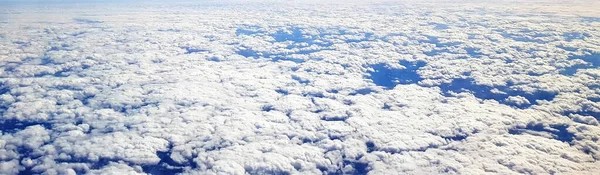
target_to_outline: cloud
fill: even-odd
[[[479,3],[407,2],[397,2],[316,4],[310,2],[248,3],[244,5],[212,2],[148,3],[133,5],[104,4],[74,8],[19,6],[6,7],[11,13],[0,14],[0,113],[0,173],[5,174],[123,174],[247,174],[385,174],[391,172],[414,174],[515,174],[589,173],[597,172],[600,99],[597,58],[600,50],[594,18],[543,13],[554,8],[574,5],[584,10],[567,9],[559,13],[579,14],[588,9],[577,3],[517,8],[507,3]]]

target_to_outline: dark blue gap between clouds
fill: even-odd
[[[296,48],[300,49],[300,51],[289,53],[280,53],[260,52],[255,50],[251,48],[246,48],[237,50],[236,53],[245,57],[260,58],[269,58],[272,62],[285,61],[291,61],[297,63],[302,63],[306,61],[306,60],[291,57],[290,55],[297,54],[308,54],[325,50],[331,50],[327,47],[333,46],[333,43],[320,40],[320,38],[326,37],[328,35],[332,35],[332,33],[328,33],[324,32],[317,35],[310,35],[304,32],[303,33],[303,28],[293,26],[289,28],[279,30],[274,33],[268,35],[275,39],[274,43],[275,42],[290,42],[286,49],[292,49]],[[258,27],[254,26],[249,26],[245,28],[238,28],[235,32],[237,36],[248,35],[248,36],[259,35],[265,35],[266,33]],[[308,44],[309,46],[316,45],[322,47],[322,49],[302,49],[307,47],[301,44]],[[337,35],[347,33],[343,30],[339,30],[333,34]],[[364,37],[368,37],[371,35],[366,34]],[[356,41],[346,41],[349,42],[358,42]]]
[[[51,129],[52,128],[52,124],[47,122],[25,121],[21,121],[16,119],[1,119],[0,122],[0,131],[4,134],[11,134],[26,129],[27,127],[40,125],[41,126],[47,129]],[[5,111],[0,111],[0,112],[4,112]],[[5,117],[7,116],[2,116]]]
[[[142,166],[143,171],[149,174],[154,175],[167,175],[181,173],[185,170],[186,167],[193,169],[197,168],[197,164],[191,159],[187,160],[186,164],[181,164],[176,162],[170,157],[172,153],[172,149],[173,147],[171,144],[168,151],[157,151],[157,155],[160,159],[159,163],[155,165],[146,165]]]
[[[523,128],[521,127],[517,127],[509,130],[509,133],[512,134],[518,135],[527,133],[529,131],[530,134],[540,133],[547,133],[551,135],[554,139],[564,142],[570,142],[574,140],[575,135],[567,130],[568,126],[570,125],[562,124],[554,124],[550,125],[546,128],[543,123],[529,123]]]
[[[306,61],[306,60],[298,58],[294,58],[289,55],[293,54],[297,54],[296,53],[284,54],[273,54],[266,52],[261,52],[250,49],[242,49],[237,51],[236,50],[236,54],[241,55],[248,58],[252,57],[253,59],[266,58],[271,59],[272,62],[287,61],[291,61],[297,63],[302,63]],[[310,54],[306,51],[302,52],[305,54]]]
[[[583,17],[582,19],[581,17],[581,22],[586,22],[590,23],[595,22],[600,22],[600,17]]]
[[[533,42],[542,44],[547,42],[539,38],[547,37],[551,37],[555,34],[545,33],[541,33],[544,32],[550,32],[548,31],[538,31],[527,29],[522,29],[518,31],[508,31],[501,29],[494,29],[495,32],[499,32],[500,35],[505,38],[515,40],[513,41],[526,42]]]
[[[564,70],[560,71],[560,74],[569,76],[573,76],[576,72],[582,69],[588,69],[599,68],[600,66],[600,53],[595,52],[583,55],[572,55],[567,59],[572,60],[579,59],[584,61],[588,64],[579,64],[564,68]]]
[[[348,43],[357,42],[368,41],[372,39],[373,33],[368,32],[364,33],[351,33],[344,29],[317,29],[320,33],[317,35],[308,34],[302,27],[293,26],[278,30],[274,33],[268,34],[263,30],[256,26],[246,26],[248,27],[236,29],[236,36],[241,36],[245,35],[249,36],[262,35],[270,35],[274,40],[274,42],[290,42],[286,49],[292,49],[297,48],[301,50],[295,53],[279,54],[268,53],[262,52],[258,52],[250,48],[238,50],[237,54],[247,57],[263,57],[268,58],[273,56],[277,58],[273,61],[283,60],[287,60],[287,55],[294,54],[308,54],[324,50],[329,50],[329,47],[333,45],[333,42],[321,40],[324,38],[331,36],[348,35],[359,36],[359,39],[345,39],[344,41]],[[310,46],[316,45],[322,48],[317,50],[311,49],[301,49],[307,47],[302,44],[306,44]]]
[[[571,32],[566,32],[568,33],[564,33],[563,36],[567,42],[568,41],[581,40],[591,37],[591,35],[587,33]]]
[[[306,43],[309,45],[315,45],[323,47],[329,47],[334,43],[324,41],[320,39],[328,35],[333,35],[330,33],[326,33],[323,31],[318,35],[310,35],[303,31],[303,28],[294,26],[288,28],[279,30],[274,33],[268,35],[274,38],[275,42],[283,42],[290,41],[293,43],[287,48],[296,48],[297,44]],[[242,28],[236,29],[236,36],[249,35],[249,36],[256,35],[263,35],[267,34],[262,30],[254,26],[255,27],[251,26],[247,28]],[[337,31],[339,32],[332,33],[336,35],[346,33],[342,30]]]
[[[483,85],[476,84],[475,80],[468,78],[464,79],[455,79],[451,82],[440,85],[440,88],[445,96],[452,96],[450,92],[456,93],[467,92],[472,94],[476,97],[480,99],[490,100],[495,100],[502,104],[503,104],[523,109],[539,103],[535,102],[538,100],[545,100],[549,101],[553,100],[558,93],[546,91],[538,90],[534,92],[527,92],[516,88],[510,87],[514,84],[508,81],[506,86],[498,86],[494,87]],[[523,97],[529,101],[529,104],[517,104],[506,101],[506,97],[507,98],[511,96],[519,96]],[[494,93],[494,88],[504,93]]]
[[[381,86],[387,89],[393,89],[396,85],[401,84],[414,84],[423,79],[420,76],[416,71],[427,64],[423,61],[414,61],[414,62],[402,60],[398,63],[406,68],[402,69],[394,68],[384,63],[375,64],[368,66],[374,71],[368,71],[369,75],[367,78],[371,79],[376,86]]]
[[[509,32],[502,30],[498,29],[494,31],[501,32],[500,34],[505,38],[511,39],[515,41],[524,42],[547,43],[540,38],[548,37],[552,37],[556,35],[555,34],[545,33],[540,33],[545,31],[537,31],[531,30],[525,29],[527,30],[521,30],[517,33],[513,32]],[[591,37],[591,35],[587,33],[573,32],[567,32],[562,34],[562,36],[565,40],[566,41],[570,42],[576,40],[582,40]],[[556,39],[555,39],[551,41],[556,41]]]
[[[460,45],[464,43],[462,42],[441,42],[437,36],[426,36],[428,40],[419,40],[419,42],[426,43],[435,44],[436,47],[434,48],[430,51],[425,51],[422,53],[428,56],[433,56],[440,55],[444,53],[452,53],[457,54],[453,52],[452,52],[447,48],[450,47],[455,47]],[[483,55],[480,51],[480,49],[478,48],[465,48],[465,50],[470,57],[479,58]]]
[[[100,24],[104,22],[102,21],[89,19],[81,18],[76,18],[72,20],[76,21],[75,22],[83,24]]]
[[[200,53],[204,52],[208,52],[210,50],[198,48],[192,47],[180,47],[185,50],[186,50],[184,54]]]
[[[439,85],[442,92],[445,96],[452,96],[451,92],[456,93],[467,92],[472,94],[479,99],[495,100],[503,104],[523,109],[538,104],[536,100],[545,100],[549,101],[553,100],[558,93],[539,90],[534,92],[528,92],[512,87],[514,84],[508,81],[507,86],[498,86],[494,87],[476,84],[476,82],[472,79],[454,79],[452,82]],[[367,78],[372,80],[375,85],[384,87],[386,89],[393,89],[396,85],[403,84],[417,84],[419,81],[423,80],[417,72],[418,69],[426,65],[426,63],[422,61],[414,61],[414,62],[402,60],[398,63],[406,68],[403,69],[395,68],[383,63],[368,66],[374,71],[369,71]],[[525,98],[531,103],[527,104],[519,104],[511,103],[505,99],[511,96],[520,96]],[[361,89],[355,93],[362,94],[367,94],[371,92],[369,89]],[[494,93],[494,88],[505,93]]]
[[[588,107],[589,106],[584,106],[583,108],[575,111],[564,111],[562,114],[566,116],[568,116],[574,114],[580,115],[583,116],[589,116],[593,117],[597,120],[600,121],[600,111],[598,111]],[[587,99],[594,102],[598,102],[598,100],[596,99]]]

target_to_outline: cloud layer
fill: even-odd
[[[239,4],[187,2],[171,4],[161,3],[94,6],[4,7],[0,17],[0,174],[119,174],[218,174],[388,174],[393,171],[411,174],[546,174],[560,173],[587,174],[599,171],[600,69],[600,16],[582,15],[591,6],[582,6],[579,12],[566,10],[551,14],[545,12],[566,5],[556,3],[517,9],[509,3],[388,3],[319,5],[307,3],[255,3]]]

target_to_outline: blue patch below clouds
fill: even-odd
[[[430,51],[425,51],[422,53],[428,56],[433,56],[440,55],[440,54],[449,52],[449,50],[447,49],[433,49]]]
[[[256,29],[236,29],[236,36],[249,35],[253,35],[258,33],[260,32]]]
[[[305,85],[309,83],[310,83],[310,81],[295,75],[292,75],[292,79],[295,80],[301,84],[305,84]]]
[[[12,43],[15,44],[16,44],[20,46],[21,47],[27,47],[31,45],[31,43],[29,42],[20,41],[16,41]]]
[[[196,48],[190,47],[181,47],[181,48],[186,50],[185,54],[199,53],[203,52],[207,52],[210,50]]]
[[[282,89],[277,89],[274,91],[282,95],[289,95],[289,91]]]
[[[21,147],[17,147],[16,150],[15,150],[21,159],[22,161],[24,157],[25,158],[35,158],[41,156],[39,155],[39,151],[37,151],[38,153],[33,153],[36,152],[36,151],[32,149],[24,146],[19,146]],[[32,169],[36,167],[26,167],[23,169],[21,169],[18,171],[18,175],[27,175],[36,174],[40,174],[43,172],[34,171],[36,170]],[[78,168],[73,168],[76,169]]]
[[[185,164],[180,164],[174,161],[170,156],[173,153],[170,151],[157,151],[157,155],[160,159],[159,163],[155,165],[146,165],[142,166],[143,171],[149,174],[154,175],[159,175],[174,174],[181,173],[188,167],[193,169],[198,167],[197,166],[193,161],[194,160],[190,160]]]
[[[437,30],[444,30],[449,29],[449,26],[446,24],[437,23],[433,23],[434,26],[436,26],[432,29]]]
[[[528,131],[532,131],[533,133],[538,132],[545,132],[551,134],[554,139],[564,142],[570,142],[574,140],[575,135],[567,130],[569,126],[565,124],[563,124],[549,125],[549,127],[545,127],[542,123],[530,123],[524,128],[514,128],[509,130],[510,135],[511,134],[522,134]]]
[[[511,88],[509,84],[509,86],[504,86],[492,87],[484,85],[479,85],[475,83],[473,79],[455,79],[450,83],[440,85],[441,91],[447,96],[451,96],[451,92],[457,93],[464,92],[468,92],[472,94],[479,99],[494,100],[498,101],[499,103],[523,109],[537,104],[536,100],[544,100],[551,101],[558,93],[543,91],[539,90],[534,92],[527,92],[517,89]],[[529,104],[516,104],[506,101],[506,97],[507,98],[511,96],[519,96],[523,97],[529,101]],[[493,90],[496,89],[503,93],[494,93]]]
[[[465,50],[469,56],[470,55],[472,57],[477,58],[481,57],[483,54],[479,51],[482,49],[474,48],[465,48]]]
[[[378,92],[370,88],[361,88],[363,89],[359,89],[354,92],[353,92],[348,95],[359,95],[357,94],[366,95],[371,93],[375,93]]]
[[[249,27],[236,29],[236,36],[245,35],[253,36],[258,35],[263,36],[268,35],[274,38],[275,42],[286,42],[287,46],[286,49],[296,49],[296,51],[291,52],[287,50],[289,52],[267,52],[257,51],[252,48],[247,48],[236,51],[236,53],[245,57],[264,58],[270,58],[273,62],[284,61],[291,61],[297,63],[302,63],[307,60],[296,58],[289,56],[294,54],[305,55],[326,50],[334,50],[329,46],[333,46],[333,42],[323,39],[338,36],[345,36],[352,35],[351,37],[343,39],[346,43],[359,42],[372,40],[374,34],[369,32],[363,33],[365,32],[352,33],[342,29],[316,29],[319,34],[312,34],[305,32],[303,28],[292,26],[282,30],[278,30],[274,33],[267,34],[261,28],[251,26]],[[316,48],[313,46],[319,46]]]
[[[573,114],[577,114],[583,116],[589,116],[593,117],[597,120],[600,120],[600,111],[596,111],[589,109],[580,109],[582,110],[574,111],[567,111],[562,114],[566,116]]]
[[[370,153],[376,150],[376,146],[374,142],[372,141],[367,141],[365,144],[365,145],[367,148],[367,153]]]
[[[541,43],[545,43],[545,42],[539,39],[535,36],[524,35],[520,35],[507,33],[502,33],[504,34],[500,34],[505,38],[512,39],[512,40],[522,42],[532,42]],[[538,37],[540,37],[539,35]]]
[[[158,29],[158,31],[163,32],[181,32],[181,30],[179,29],[174,29],[170,28],[172,29]]]
[[[80,18],[77,18],[73,19],[75,22],[85,24],[99,24],[104,22],[102,21],[96,20],[86,19]]]
[[[4,84],[0,82],[0,95],[6,94],[10,92],[10,88],[9,88]]]
[[[545,31],[537,31],[526,29],[522,29],[524,30],[514,31],[509,32],[502,30],[494,30],[500,33],[505,38],[515,40],[513,41],[526,42],[544,43],[548,42],[543,40],[540,38],[550,37],[554,35],[552,34],[546,33],[542,33]]]
[[[436,47],[434,48],[430,51],[425,51],[422,53],[428,56],[434,56],[439,55],[445,53],[453,53],[447,48],[450,47],[455,47],[460,45],[464,43],[460,42],[454,42],[456,41],[450,42],[441,42],[438,37],[434,36],[426,36],[427,38],[427,40],[419,40],[419,42],[426,43],[435,44]],[[467,52],[469,52],[469,48],[466,48]],[[473,55],[474,57],[478,57],[479,56]]]
[[[27,127],[39,125],[44,127],[44,128],[48,129],[52,127],[50,123],[39,122],[27,121],[21,121],[14,119],[2,119],[4,120],[0,120],[0,130],[3,134],[10,133],[15,133],[22,130],[26,129]]]
[[[290,41],[299,42],[306,42],[311,40],[306,38],[305,38],[300,28],[292,28],[290,34],[288,31],[284,31],[282,30],[278,31],[274,34],[270,35],[278,42]]]
[[[572,114],[576,114],[584,116],[591,116],[600,121],[600,110],[589,105],[582,105],[580,109],[571,111],[565,111],[564,110],[563,115],[568,116]],[[589,101],[596,102],[594,103],[600,102],[600,98],[592,97],[593,98],[588,98]]]
[[[592,36],[586,33],[571,32],[569,33],[564,33],[563,36],[564,37],[566,41],[581,40]]]
[[[273,63],[274,62],[285,61],[291,61],[295,63],[302,63],[306,61],[303,59],[288,57],[281,57],[280,56],[272,58]]]
[[[350,32],[344,29],[331,28],[327,29],[316,29],[318,32],[318,34],[312,34],[305,32],[303,28],[295,26],[291,26],[286,29],[278,30],[274,33],[268,34],[270,36],[274,38],[275,42],[291,42],[291,44],[287,47],[288,49],[305,47],[304,44],[320,46],[321,47],[328,47],[333,45],[333,43],[322,39],[332,37],[339,36],[345,36],[352,35],[351,39],[342,39],[347,43],[352,43],[357,42],[368,41],[373,39],[374,34],[370,32],[357,32],[359,33]],[[251,26],[249,27],[236,29],[236,36],[247,35],[251,36],[256,35],[265,35],[265,31],[257,27]]]
[[[293,45],[296,44],[302,43],[306,43],[309,45],[315,45],[323,47],[328,47],[332,45],[332,43],[319,40],[317,40],[325,36],[326,34],[315,35],[311,35],[303,33],[302,29],[297,27],[292,27],[289,31],[281,30],[280,30],[275,33],[270,35],[275,39],[276,42],[281,42],[290,41],[294,43]],[[289,46],[292,47],[294,46]]]
[[[261,58],[270,58],[272,62],[287,61],[291,61],[297,63],[302,63],[306,61],[303,59],[290,57],[289,54],[272,54],[265,52],[260,52],[250,49],[242,49],[237,51],[236,50],[236,54],[241,55],[245,57],[251,57],[256,59]]]
[[[241,55],[245,57],[256,57],[254,58],[261,56],[263,56],[263,54],[255,51],[251,49],[243,49],[236,51],[236,54]]]
[[[350,165],[353,168],[351,172],[349,172],[353,175],[361,175],[368,174],[369,170],[369,164],[355,160],[344,160],[343,163],[344,166],[342,168],[346,166],[346,165]],[[344,174],[346,173],[341,173]]]
[[[568,67],[561,71],[560,74],[565,75],[571,76],[575,74],[578,70],[583,69],[597,68],[600,67],[600,53],[590,53],[592,54],[582,55],[574,55],[569,57],[569,60],[579,59],[584,61],[588,64],[579,64]]]
[[[461,42],[441,42],[437,36],[426,36],[427,38],[427,40],[419,40],[419,42],[429,43],[431,44],[435,44],[437,48],[438,47],[445,47],[458,46],[463,43]]]
[[[582,19],[581,17],[581,22],[590,22],[588,23],[595,22],[600,22],[600,17],[583,17]]]
[[[416,83],[422,79],[417,72],[418,69],[426,65],[426,63],[422,61],[411,62],[402,60],[400,64],[407,68],[401,69],[393,68],[386,64],[381,63],[369,66],[374,70],[369,72],[368,78],[372,80],[377,86],[382,86],[388,89],[392,89],[398,84],[412,84]]]
[[[600,53],[594,53],[590,54],[582,56],[571,56],[570,59],[580,59],[584,61],[589,63],[591,67],[595,68],[600,67]]]
[[[458,141],[466,140],[465,139],[469,136],[463,135],[456,135],[454,136],[443,136],[441,137],[447,140]]]
[[[357,39],[348,39],[344,41],[347,43],[354,43],[359,42],[368,41],[372,39],[374,34],[372,33],[361,33],[363,34],[359,34],[355,36],[361,36]],[[340,31],[340,33],[345,33],[345,31]]]

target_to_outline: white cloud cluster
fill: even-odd
[[[328,174],[387,174],[400,172],[408,174],[592,174],[599,171],[600,150],[598,121],[600,117],[600,20],[585,11],[598,6],[572,3],[581,9],[568,8],[554,14],[544,13],[566,5],[557,3],[515,9],[512,3],[463,2],[459,3],[406,1],[359,4],[317,4],[292,2],[231,4],[206,2],[86,5],[10,6],[0,17],[0,174]]]

